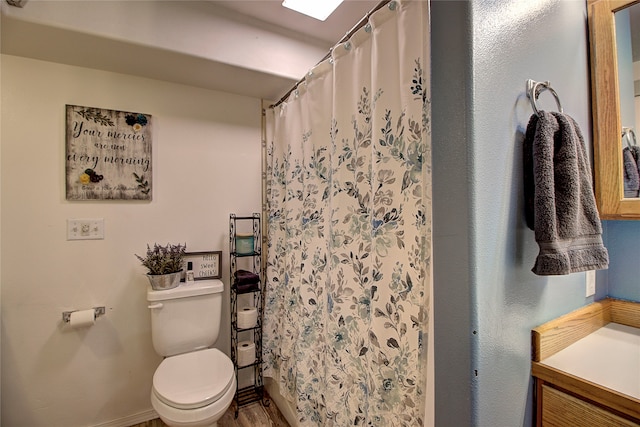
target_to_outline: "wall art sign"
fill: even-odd
[[[137,113],[71,105],[66,105],[66,200],[152,200],[152,115]]]
[[[222,251],[208,251],[206,252],[187,252],[184,256],[183,270],[186,272],[188,268],[188,263],[191,262],[195,280],[219,279],[221,276],[221,269],[222,263],[221,259]],[[185,281],[184,276],[180,281]]]

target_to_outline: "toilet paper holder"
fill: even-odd
[[[99,307],[93,307],[95,318],[97,318],[100,316],[105,314],[105,308],[106,307],[103,306]],[[62,318],[63,322],[68,323],[70,322],[71,313],[72,313],[80,310],[74,310],[70,311],[64,311],[62,314]]]

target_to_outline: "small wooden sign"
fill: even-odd
[[[152,196],[152,115],[145,114],[71,105],[66,105],[66,200],[151,200]]]
[[[198,280],[219,279],[221,276],[221,259],[222,251],[209,251],[207,252],[186,252],[184,258],[184,265],[183,269],[185,273],[188,269],[188,263],[191,262],[192,268],[194,275],[194,280]],[[183,277],[181,281],[185,280]]]

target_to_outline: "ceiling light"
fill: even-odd
[[[327,17],[341,4],[343,0],[283,0],[282,5],[288,8],[322,21],[326,20]]]

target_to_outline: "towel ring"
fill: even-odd
[[[539,115],[539,111],[537,107],[536,102],[540,93],[544,90],[548,90],[551,92],[555,99],[559,112],[562,113],[563,109],[560,102],[558,94],[556,92],[551,86],[549,81],[543,82],[537,82],[529,78],[526,83],[527,96],[530,100],[533,109],[536,115]]]
[[[627,146],[628,147],[637,146],[637,142],[635,133],[633,129],[634,128],[627,127],[623,127],[622,130],[622,139],[626,142]]]

